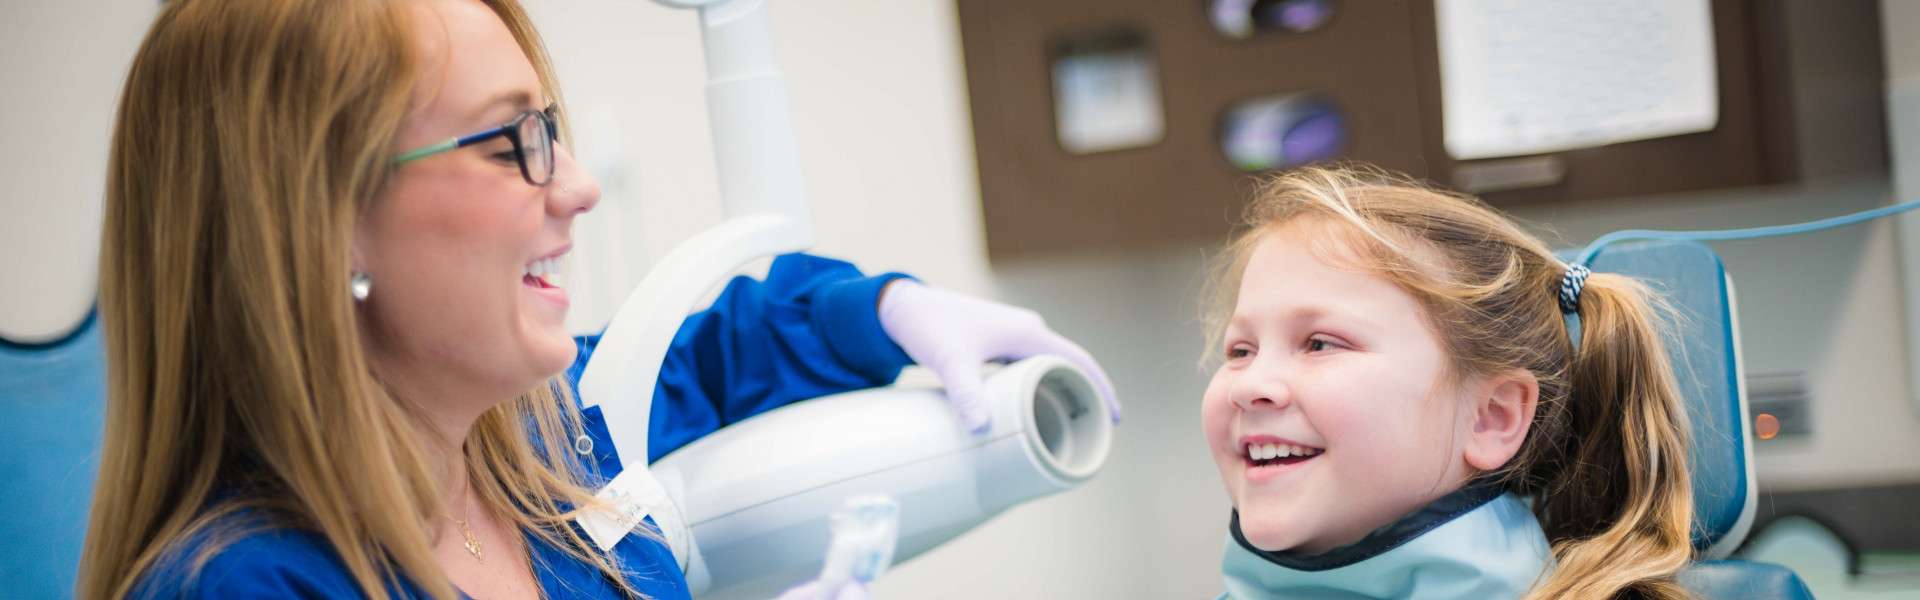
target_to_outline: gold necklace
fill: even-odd
[[[484,564],[484,558],[482,546],[470,527],[467,519],[456,519],[447,514],[448,519],[459,525],[464,539],[464,547],[479,562]],[[465,508],[464,494],[462,494],[462,504]]]

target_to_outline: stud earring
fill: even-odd
[[[352,273],[351,282],[351,294],[355,301],[364,301],[369,297],[371,288],[371,277],[365,272],[356,271]]]

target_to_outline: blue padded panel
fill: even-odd
[[[1667,329],[1666,346],[1685,401],[1692,430],[1691,470],[1696,514],[1694,547],[1704,551],[1735,530],[1749,501],[1750,484],[1744,411],[1741,407],[1732,298],[1722,261],[1708,246],[1697,242],[1662,241],[1613,244],[1597,255],[1590,266],[1594,271],[1625,274],[1642,280],[1666,296],[1681,316],[1680,323]]]
[[[1704,600],[1813,600],[1814,596],[1804,582],[1789,569],[1772,563],[1738,560],[1713,560],[1696,562],[1676,575],[1678,583]]]
[[[105,362],[97,316],[90,315],[75,332],[61,340],[45,344],[23,345],[0,341],[0,437],[10,448],[0,456],[0,596],[16,598],[71,598],[88,517],[89,500],[96,475],[103,422]]]

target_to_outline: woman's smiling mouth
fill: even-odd
[[[569,300],[563,285],[563,258],[571,246],[565,246],[545,256],[526,263],[520,278],[522,285],[540,297],[564,309],[569,305]]]

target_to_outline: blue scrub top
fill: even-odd
[[[802,399],[889,384],[911,360],[881,329],[876,310],[879,294],[888,282],[906,276],[896,273],[867,278],[849,263],[795,253],[777,258],[764,282],[740,276],[731,281],[711,307],[688,318],[676,334],[663,363],[652,406],[649,462],[728,424]],[[243,511],[218,529],[245,532],[193,569],[206,535],[191,537],[161,559],[135,587],[134,598],[359,598],[364,596],[330,546],[317,533],[245,520],[256,517]],[[689,598],[687,584],[667,546],[635,532],[613,548],[629,584],[651,599]],[[527,542],[538,582],[547,598],[621,598],[617,587],[594,568],[529,535]],[[622,467],[597,407],[583,410],[583,422],[594,443],[591,469],[611,479]],[[580,353],[567,376],[576,382],[599,340],[597,335],[579,338]],[[400,598],[425,597],[405,581],[388,592]]]

